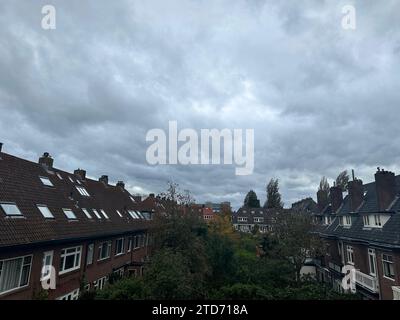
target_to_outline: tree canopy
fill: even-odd
[[[267,185],[266,188],[267,199],[264,205],[264,208],[270,208],[279,209],[283,208],[283,203],[281,200],[281,195],[279,191],[279,180],[277,179],[271,179]]]
[[[247,194],[244,201],[244,205],[245,207],[254,208],[260,208],[260,202],[258,198],[257,197],[256,193],[252,190],[250,190]]]

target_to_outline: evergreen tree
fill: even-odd
[[[260,208],[260,202],[257,197],[256,193],[252,190],[250,190],[247,194],[244,201],[244,205],[245,207],[256,208]]]
[[[324,177],[326,176],[322,177],[321,182],[320,180],[319,190],[325,191],[328,195],[330,188],[330,186],[328,182],[326,177]]]
[[[264,205],[264,208],[272,208],[279,209],[283,208],[283,203],[281,200],[281,195],[279,191],[279,180],[277,179],[271,179],[266,188],[267,195],[267,199]]]

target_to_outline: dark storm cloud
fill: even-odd
[[[34,160],[45,150],[54,155],[58,167],[70,170],[83,166],[93,178],[108,173],[113,180],[124,179],[133,192],[161,192],[170,178],[193,192],[198,200],[232,201],[237,206],[250,188],[255,189],[263,203],[265,183],[272,177],[280,178],[283,196],[287,205],[299,198],[314,195],[320,176],[325,175],[332,179],[342,170],[355,168],[357,175],[367,181],[371,180],[377,165],[399,172],[400,30],[400,2],[392,0],[383,5],[376,1],[226,1],[184,1],[178,0],[156,1],[51,1],[57,11],[57,30],[46,31],[41,28],[41,8],[50,1],[8,1],[0,2],[0,140],[6,143],[4,151]],[[179,128],[253,128],[255,132],[255,170],[252,176],[236,177],[232,166],[149,166],[145,160],[147,130],[154,128],[168,128],[168,120],[177,120]],[[349,32],[341,28],[342,6],[353,3],[357,11],[357,29]]]

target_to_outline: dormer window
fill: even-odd
[[[363,216],[363,219],[364,227],[375,228],[382,228],[388,218],[384,215],[383,216],[379,214],[375,214],[373,215],[367,215]]]
[[[346,227],[350,227],[352,223],[352,221],[351,216],[345,216],[344,219],[344,226]]]
[[[80,186],[76,186],[76,188],[81,195],[86,197],[90,197],[90,195],[85,188]]]
[[[54,186],[50,180],[48,179],[50,178],[44,177],[39,177],[41,181],[43,184],[43,185],[47,186],[52,187]]]
[[[12,203],[1,203],[0,205],[7,216],[22,216],[22,214],[20,210],[19,209],[16,204]]]
[[[71,209],[63,209],[63,211],[66,216],[69,220],[75,220],[77,219],[74,213]]]

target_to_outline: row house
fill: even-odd
[[[198,216],[199,218],[203,220],[207,223],[213,221],[216,215],[212,208],[208,207],[203,204],[192,204],[185,207],[185,212],[194,215]]]
[[[103,175],[99,180],[88,179],[84,170],[79,169],[72,173],[56,169],[53,165],[53,159],[47,152],[35,163],[1,152],[0,144],[0,299],[35,299],[44,295],[49,299],[77,299],[83,290],[99,290],[103,288],[110,276],[139,275],[143,272],[150,252],[152,215],[152,210],[142,210],[141,205],[126,189],[122,180],[115,185],[109,184],[108,177]]]
[[[232,222],[234,229],[241,232],[245,232],[250,233],[257,227],[260,233],[265,233],[271,231],[279,213],[276,209],[256,208],[245,207],[241,207],[237,212],[232,214]]]
[[[353,178],[348,185],[348,192],[344,197],[341,189],[337,187],[330,188],[329,194],[320,190],[317,195],[319,209],[315,216],[315,221],[319,225],[317,229],[326,246],[326,252],[317,271],[319,279],[330,283],[339,290],[343,290],[342,281],[345,276],[345,281],[353,279],[356,291],[367,299],[400,300],[400,176],[395,176],[395,174],[378,168],[374,182],[365,184],[360,180]],[[347,277],[344,265],[353,269],[352,276]]]

